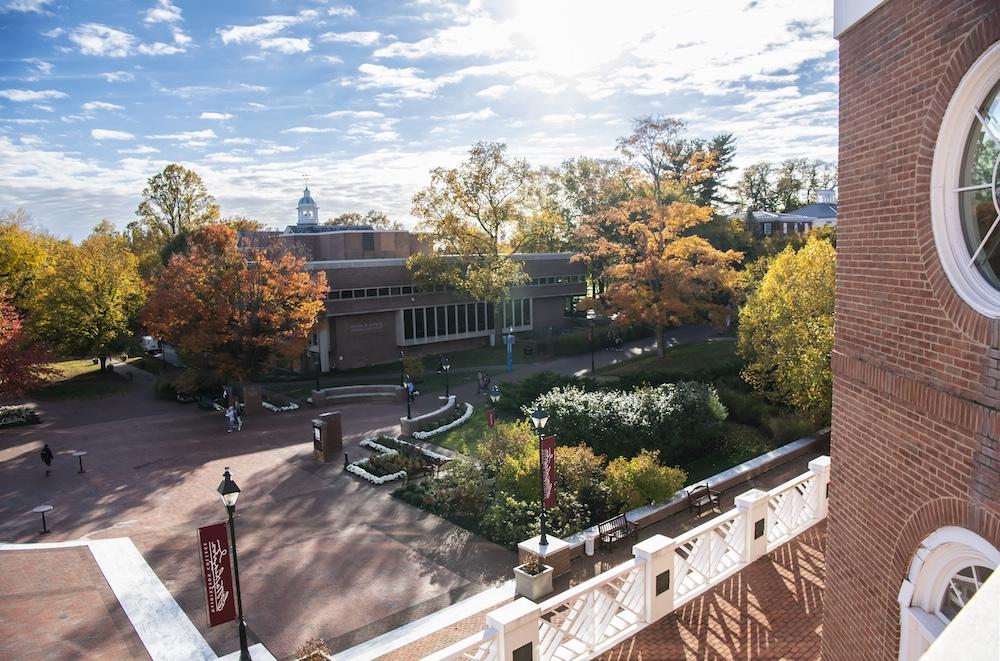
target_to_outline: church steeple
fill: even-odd
[[[307,185],[304,190],[302,198],[299,200],[297,208],[298,212],[298,225],[318,225],[318,206],[311,196]]]

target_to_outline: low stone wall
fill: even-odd
[[[346,386],[326,388],[312,391],[311,398],[314,405],[320,407],[330,404],[336,404],[356,402],[372,402],[376,401],[389,402],[403,402],[406,395],[404,387],[395,385],[356,385],[354,386]]]
[[[405,435],[411,434],[417,431],[428,431],[437,427],[437,421],[446,416],[449,416],[456,407],[457,400],[455,395],[450,395],[445,405],[431,412],[408,419],[405,417],[400,418],[401,428],[401,433]]]

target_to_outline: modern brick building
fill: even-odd
[[[747,229],[757,239],[780,234],[803,233],[821,227],[836,226],[838,204],[835,190],[830,189],[818,190],[818,201],[787,213],[779,213],[753,210],[747,211],[744,221]]]
[[[498,322],[503,329],[513,328],[515,333],[543,333],[572,324],[569,312],[575,299],[585,294],[586,285],[585,265],[571,262],[571,253],[545,253],[517,255],[532,281],[513,290],[511,299],[494,311],[494,305],[464,297],[441,286],[425,290],[414,284],[406,263],[408,256],[428,249],[414,234],[406,231],[377,231],[365,226],[331,226],[318,224],[318,206],[306,187],[298,206],[298,223],[287,228],[281,237],[296,243],[308,256],[308,269],[325,271],[329,288],[325,318],[320,320],[310,352],[318,358],[323,372],[398,360],[400,349],[415,353],[441,352],[474,347],[490,342]]]
[[[1000,238],[998,174],[1000,160],[1000,4],[995,0],[836,0],[836,30],[840,43],[840,130],[838,252],[832,460],[822,658],[832,660],[919,658],[1000,563]],[[950,658],[984,658],[955,652]]]

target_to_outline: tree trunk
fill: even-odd
[[[657,356],[662,358],[665,354],[665,327],[661,325],[657,325],[655,330],[657,349]]]

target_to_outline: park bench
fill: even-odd
[[[634,537],[637,542],[639,525],[628,520],[625,514],[620,514],[612,518],[598,524],[600,537],[603,545],[609,545],[630,536]]]
[[[703,507],[707,506],[719,508],[719,494],[710,488],[707,483],[689,489],[687,496],[689,512],[697,507],[699,516]]]

